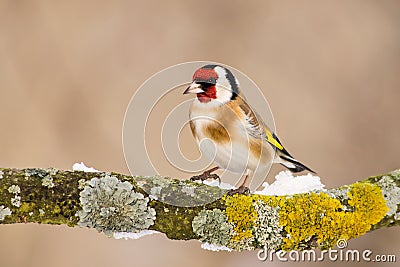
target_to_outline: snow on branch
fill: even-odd
[[[154,233],[164,233],[169,239],[187,240],[194,239],[201,240],[203,248],[214,250],[242,251],[263,248],[278,250],[298,250],[318,248],[324,249],[334,246],[338,240],[347,240],[381,228],[400,225],[400,170],[376,176],[348,185],[333,189],[325,189],[318,176],[308,175],[293,177],[290,172],[280,172],[272,185],[265,184],[263,190],[250,194],[228,194],[230,186],[226,184],[217,187],[217,182],[198,183],[157,176],[150,177],[122,175],[117,173],[101,172],[80,164],[74,164],[74,171],[35,168],[25,169],[0,168],[0,224],[28,223],[61,224],[93,228],[115,238],[135,238]]]

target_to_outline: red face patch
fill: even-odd
[[[201,68],[197,70],[196,71],[193,76],[193,80],[194,80],[205,81],[203,82],[214,80],[215,82],[218,78],[218,76],[214,69],[210,68]]]
[[[207,103],[211,101],[211,99],[216,99],[216,89],[215,85],[213,85],[206,88],[204,89],[207,90],[203,93],[198,93],[197,96],[198,100],[203,103]]]

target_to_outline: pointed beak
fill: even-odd
[[[198,93],[204,93],[204,91],[201,87],[201,85],[195,82],[192,82],[188,88],[183,92],[183,94]]]

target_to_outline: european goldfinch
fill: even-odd
[[[184,94],[194,93],[197,97],[193,100],[189,110],[190,126],[192,133],[196,140],[201,152],[206,156],[213,160],[218,167],[205,171],[203,175],[207,175],[219,168],[235,173],[241,173],[245,179],[239,188],[246,188],[246,181],[253,176],[256,171],[269,170],[271,163],[279,163],[293,172],[300,172],[304,170],[313,171],[292,157],[269,127],[264,123],[246,101],[239,91],[239,82],[228,68],[218,65],[205,65],[195,71],[190,86],[185,90]]]

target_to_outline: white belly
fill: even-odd
[[[197,117],[192,120],[196,129],[197,137],[197,141],[199,148],[203,155],[207,157],[222,169],[227,170],[234,173],[243,174],[247,173],[249,171],[255,172],[256,170],[265,172],[265,170],[269,169],[271,162],[273,150],[272,149],[263,149],[262,159],[255,157],[253,153],[250,152],[249,141],[248,143],[249,137],[247,131],[246,131],[240,127],[235,128],[234,133],[228,131],[230,137],[230,141],[222,144],[215,142],[206,136],[203,131],[205,125],[211,122],[211,119]]]
[[[245,173],[249,166],[248,162],[249,160],[248,150],[244,147],[239,147],[234,145],[230,142],[226,144],[221,145],[217,145],[208,138],[204,138],[199,140],[199,148],[202,153],[208,158],[221,168],[228,170],[232,172],[241,174]]]

